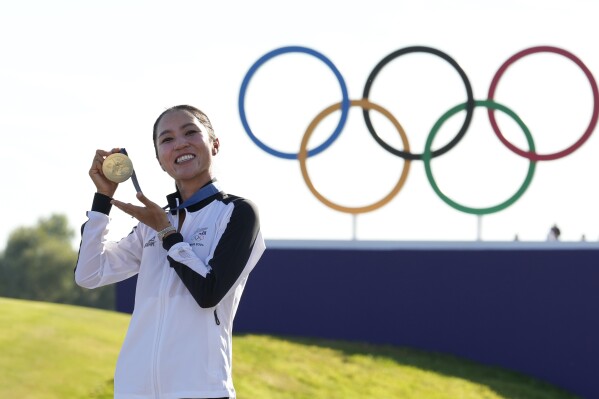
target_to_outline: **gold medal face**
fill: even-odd
[[[102,166],[102,170],[106,178],[114,182],[119,183],[123,182],[130,178],[133,172],[133,166],[131,161],[129,157],[121,153],[115,153],[108,156],[104,161]]]

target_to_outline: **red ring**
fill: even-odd
[[[521,150],[506,139],[501,132],[495,119],[494,113],[494,109],[488,108],[488,114],[493,130],[502,143],[512,151],[521,156],[533,161],[554,160],[567,156],[579,148],[590,136],[594,130],[597,123],[599,112],[599,91],[595,80],[591,72],[582,61],[568,51],[556,47],[546,46],[538,46],[529,48],[519,52],[511,57],[499,68],[494,77],[489,88],[488,99],[493,100],[496,88],[499,80],[511,64],[527,55],[540,52],[552,52],[567,57],[581,68],[589,80],[593,94],[594,107],[591,120],[584,134],[571,146],[561,151],[549,154],[540,154],[533,152]]]

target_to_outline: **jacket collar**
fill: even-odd
[[[214,178],[203,186],[187,200],[183,202],[179,190],[166,196],[168,204],[164,209],[168,208],[171,214],[176,214],[178,210],[183,209],[190,211],[196,211],[200,209],[208,203],[212,201],[216,196],[221,195],[221,197],[223,193],[215,178]]]

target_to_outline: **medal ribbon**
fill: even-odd
[[[141,192],[141,189],[139,183],[137,179],[136,174],[134,169],[132,169],[132,172],[131,179],[136,191],[137,192]],[[127,152],[125,148],[121,148],[120,153],[124,154],[124,155],[128,156]]]

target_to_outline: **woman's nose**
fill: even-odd
[[[175,149],[179,149],[187,147],[189,145],[188,141],[184,138],[179,138],[175,140]]]

